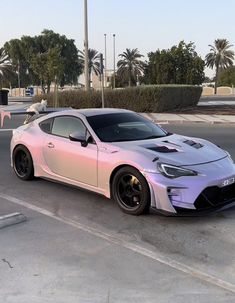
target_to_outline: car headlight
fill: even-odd
[[[225,150],[224,150],[231,162],[234,163],[234,162],[229,152]]]
[[[157,164],[159,172],[162,174],[166,177],[171,178],[177,178],[183,176],[195,176],[199,174],[195,171],[188,169],[187,169],[172,165],[163,163],[159,163]]]

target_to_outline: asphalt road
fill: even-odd
[[[215,144],[218,145],[229,152],[235,161],[235,125],[229,124],[211,124],[196,123],[192,124],[173,124],[163,125],[161,126],[171,132],[180,134],[185,135],[203,138],[209,140]]]
[[[3,252],[13,257],[13,252],[16,248],[24,255],[24,241],[30,241],[29,249],[33,245],[36,235],[41,246],[35,254],[35,259],[29,259],[30,262],[37,262],[37,257],[51,276],[55,266],[54,261],[59,267],[69,263],[72,276],[76,276],[75,267],[82,263],[84,279],[79,275],[78,285],[86,285],[86,292],[99,295],[102,300],[82,300],[76,302],[204,302],[234,302],[235,298],[235,208],[204,217],[189,217],[183,218],[165,217],[154,214],[137,217],[133,217],[122,213],[113,201],[93,193],[39,179],[29,182],[19,181],[10,168],[9,147],[11,131],[2,131],[0,135],[0,193],[25,202],[25,206],[18,207],[30,218],[28,225],[31,226],[30,237],[26,239],[21,226],[19,238],[20,244],[15,240],[13,230],[1,231],[0,236],[1,249],[0,256],[3,260]],[[226,125],[188,124],[163,126],[172,132],[208,139],[228,150],[235,160],[235,126]],[[66,273],[60,284],[54,287],[54,295],[61,294],[60,289],[64,288],[76,295],[78,291],[75,286],[71,289],[72,277]],[[0,198],[0,213],[13,207],[11,202]],[[6,121],[5,128],[15,128],[23,119],[18,117],[11,121]],[[101,290],[107,283],[111,289],[111,295],[104,301]],[[11,282],[7,277],[8,273],[5,270],[1,277],[4,287],[12,287]],[[52,223],[53,216],[59,220],[63,218],[63,222]],[[80,234],[81,230],[86,231],[92,229],[86,236]],[[61,225],[65,223],[71,226],[65,230]],[[25,270],[29,270],[33,265],[29,263]],[[12,242],[6,239],[7,235],[16,242]],[[102,245],[96,241],[102,237]],[[22,302],[16,299],[7,302]],[[30,210],[26,205],[33,205]],[[55,302],[66,302],[61,299]],[[41,212],[35,220],[37,212]],[[21,255],[21,261],[26,262]],[[71,298],[70,302],[77,301]],[[74,229],[77,225],[78,231]],[[85,289],[83,293],[85,299]],[[41,302],[36,300],[31,302]]]

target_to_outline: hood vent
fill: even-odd
[[[166,146],[154,146],[152,147],[148,147],[147,149],[157,152],[163,153],[167,153],[178,152],[178,150],[173,148],[169,148]]]
[[[182,142],[197,149],[201,148],[204,146],[200,143],[195,142],[192,140],[186,140]]]
[[[180,147],[181,147],[181,146],[173,142],[166,140],[165,141],[161,141],[165,143],[166,143]]]

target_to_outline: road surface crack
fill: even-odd
[[[8,264],[9,268],[13,269],[13,267],[10,263],[10,262],[5,259],[2,259],[3,262]]]

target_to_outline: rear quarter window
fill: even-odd
[[[39,126],[42,131],[46,133],[51,134],[52,127],[54,118],[50,118],[48,119],[47,119],[39,123]]]

